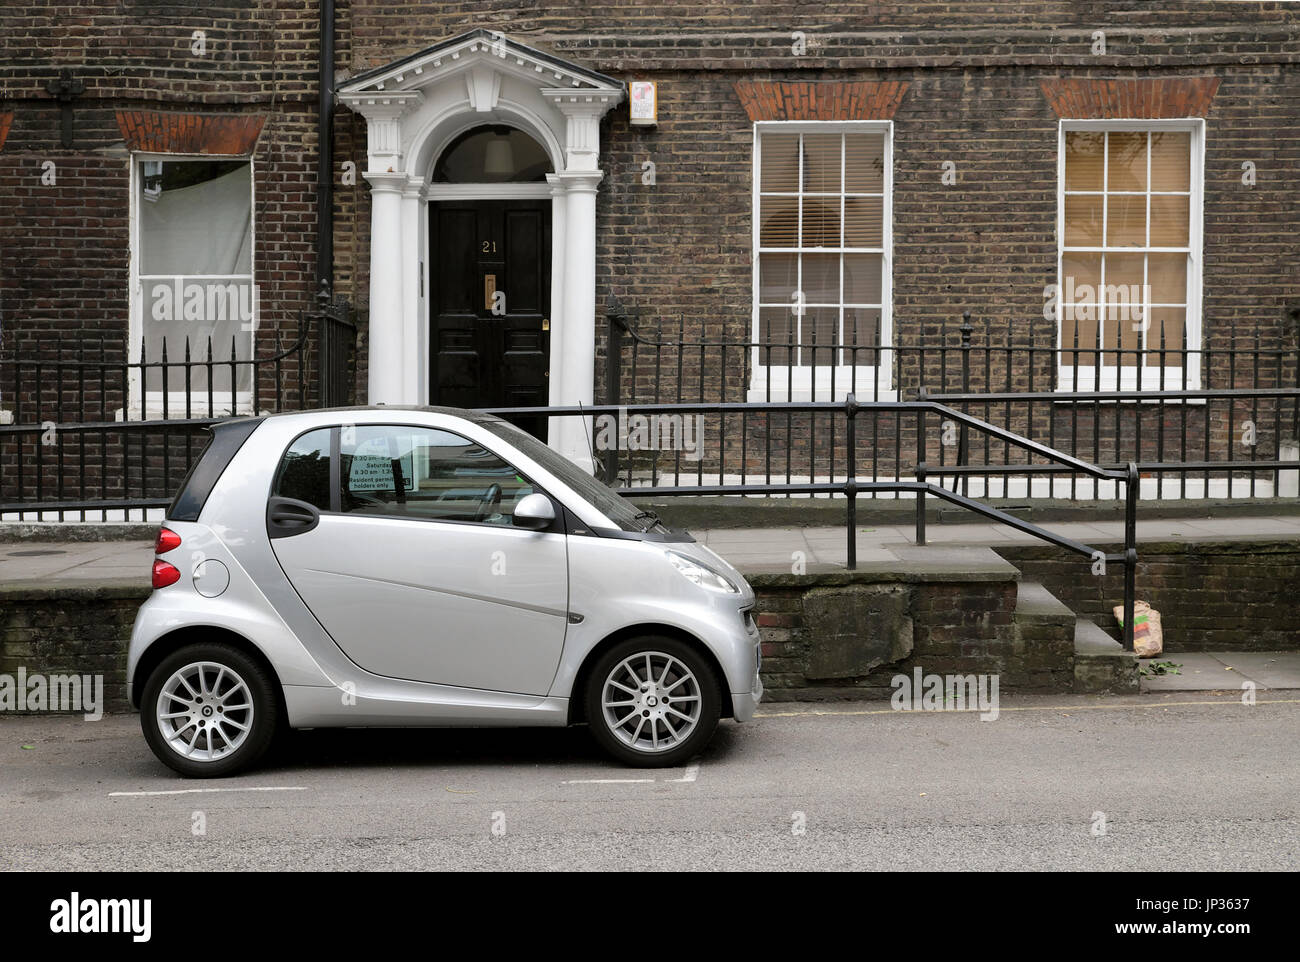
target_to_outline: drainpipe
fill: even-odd
[[[332,212],[333,190],[332,155],[333,147],[332,122],[335,76],[334,61],[335,0],[320,0],[320,31],[318,142],[317,231],[317,292],[332,298],[333,254],[333,219]]]

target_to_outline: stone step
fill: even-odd
[[[1078,618],[1075,625],[1074,642],[1074,659],[1075,691],[1080,692],[1136,693],[1139,689],[1138,661],[1135,653],[1124,650],[1121,644],[1090,620]]]
[[[1025,680],[1020,687],[1029,690],[1054,691],[1070,690],[1073,686],[1073,644],[1075,615],[1041,583],[1023,580],[1017,583],[1012,618],[1014,637],[1013,651],[1007,658],[1006,670],[1013,676],[1019,676]]]
[[[1075,619],[1073,612],[1041,583],[1029,581],[1019,581],[1017,591],[1015,615],[1016,622],[1042,624],[1062,624],[1067,623],[1072,626]]]

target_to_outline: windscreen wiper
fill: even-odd
[[[649,523],[642,528],[642,532],[648,531],[653,527],[661,522],[658,516],[654,511],[649,510],[645,510],[637,513],[634,517],[633,521],[649,520]]]

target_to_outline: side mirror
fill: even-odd
[[[514,526],[532,530],[541,530],[550,526],[555,519],[555,513],[550,498],[537,492],[523,497],[516,506],[513,515],[513,522]]]

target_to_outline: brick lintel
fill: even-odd
[[[209,114],[139,110],[118,110],[115,115],[123,138],[129,150],[163,153],[230,155],[239,156],[251,154],[265,122],[265,116],[244,114]]]
[[[792,120],[823,121],[852,120],[891,120],[910,84],[902,81],[868,82],[792,82],[742,81],[734,84],[735,91],[751,121]]]
[[[1040,81],[1041,88],[1049,104],[1060,119],[1171,119],[1207,116],[1221,79],[1215,76],[1185,76],[1181,77],[1122,79],[1055,78]]]

